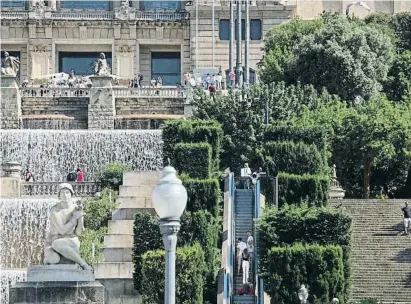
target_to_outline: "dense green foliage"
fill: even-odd
[[[174,166],[177,171],[183,174],[187,174],[193,178],[208,178],[211,176],[212,164],[212,150],[211,146],[207,143],[179,143],[174,146],[174,153],[173,158],[171,162]]]
[[[100,229],[96,230],[85,228],[82,234],[79,238],[80,244],[80,248],[79,252],[81,257],[89,264],[93,264],[104,261],[104,257],[101,250],[104,246],[104,236],[108,231],[107,227],[101,227]],[[94,257],[93,254],[93,243],[94,245]]]
[[[280,172],[287,172],[297,174],[317,174],[325,171],[324,161],[323,157],[314,144],[309,145],[301,142],[296,143],[287,141],[283,141],[279,142],[268,142],[264,144],[260,152],[260,154],[267,169],[274,177]]]
[[[117,192],[112,190],[108,188],[104,188],[98,196],[89,199],[85,202],[84,206],[84,210],[85,214],[84,219],[85,227],[94,230],[98,230],[103,227],[108,227],[108,222],[111,216],[111,210],[117,206],[116,200],[117,196]]]
[[[277,278],[270,276],[268,268],[277,263],[276,260],[271,260],[269,252],[272,248],[288,246],[299,243],[306,244],[317,244],[322,246],[329,245],[336,245],[341,246],[343,254],[342,256],[344,280],[343,291],[344,296],[338,299],[347,301],[351,288],[351,275],[350,254],[351,232],[351,218],[335,209],[323,208],[311,208],[306,205],[299,207],[289,205],[278,211],[268,208],[265,209],[262,219],[258,223],[258,231],[257,235],[258,239],[260,254],[262,271],[267,275],[266,284],[274,286]],[[288,290],[290,294],[299,289],[297,288]],[[286,273],[290,275],[289,271],[285,270],[284,277],[288,277]],[[300,283],[309,283],[313,281],[304,281]],[[298,276],[294,277],[290,277],[298,280]]]
[[[212,150],[212,171],[218,171],[220,158],[219,157],[221,150],[221,142],[223,134],[219,123],[215,121],[199,120],[168,120],[163,126],[163,132],[162,136],[164,144],[163,149],[163,153],[164,163],[167,164],[168,160],[172,161],[174,154],[174,146],[178,143],[210,143]]]
[[[319,245],[302,245],[296,244],[289,247],[274,247],[269,250],[268,255],[269,262],[265,271],[262,275],[265,281],[264,287],[266,292],[271,298],[271,302],[281,304],[298,303],[299,300],[297,292],[302,284],[306,284],[309,291],[309,302],[329,303],[333,297],[338,297],[341,303],[347,303],[343,300],[346,295],[344,289],[345,282],[344,277],[343,255],[341,247],[332,245],[321,246]]]
[[[218,180],[216,179],[199,179],[183,178],[183,184],[186,188],[188,195],[188,200],[186,210],[194,212],[200,210],[207,210],[215,216],[219,215],[219,204],[221,200],[221,193]]]
[[[411,51],[406,51],[396,57],[389,73],[386,88],[387,95],[393,100],[411,100]]]
[[[203,304],[204,276],[207,270],[207,266],[205,262],[203,250],[199,244],[188,247],[178,248],[176,254],[176,284],[176,303],[189,304]],[[158,250],[145,253],[142,259],[142,270],[141,285],[145,287],[142,291],[143,303],[150,304],[155,304],[164,303],[165,269],[165,250]]]
[[[97,174],[96,179],[98,183],[100,183],[103,188],[109,188],[118,191],[123,182],[123,172],[129,167],[126,165],[115,163],[111,163],[101,169]]]

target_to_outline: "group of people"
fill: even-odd
[[[185,86],[191,85],[192,87],[197,86],[203,87],[204,90],[208,90],[211,93],[215,93],[217,89],[218,90],[222,90],[222,85],[223,77],[221,72],[220,71],[217,75],[213,74],[212,75],[208,73],[205,75],[201,75],[197,76],[197,79],[194,78],[190,72],[186,71],[184,74],[184,80]]]
[[[254,291],[252,281],[249,276],[250,270],[250,265],[252,265],[254,256],[254,239],[251,231],[247,231],[247,238],[246,242],[243,242],[242,237],[238,238],[238,241],[236,249],[236,253],[238,266],[238,270],[237,274],[241,277],[242,274],[242,279],[243,287],[238,290],[239,295],[253,295]]]
[[[85,182],[84,173],[81,169],[77,168],[78,169],[74,172],[70,172],[67,177],[67,181],[70,182]]]

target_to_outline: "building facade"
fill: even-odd
[[[20,77],[27,76],[31,83],[45,75],[74,70],[78,74],[91,74],[91,64],[98,56],[99,52],[104,52],[112,69],[112,74],[129,79],[141,72],[147,85],[152,77],[162,77],[164,86],[183,82],[183,72],[204,68],[217,68],[225,74],[229,67],[229,59],[230,11],[229,0],[167,1],[140,1],[100,0],[96,1],[34,0],[1,0],[1,46],[2,56],[6,50],[13,56],[19,57],[21,62]],[[344,13],[350,1],[323,1],[301,0],[278,1],[268,0],[251,0],[250,5],[250,41],[249,56],[250,78],[251,82],[256,80],[257,63],[261,60],[264,34],[272,27],[285,22],[297,16],[307,19],[317,18],[323,10]],[[387,1],[362,1],[368,4],[371,10],[356,6],[352,7],[350,12],[362,16],[374,11],[394,13],[411,9],[411,1]],[[241,37],[244,58],[244,21]]]

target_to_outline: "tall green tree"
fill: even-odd
[[[411,100],[411,51],[407,50],[397,56],[394,61],[393,65],[390,70],[386,86],[386,90],[387,94],[391,99],[396,100]]]
[[[295,60],[290,71],[296,79],[306,84],[312,84],[318,89],[325,87],[330,93],[338,95],[344,99],[354,100],[357,96],[368,99],[377,92],[382,90],[382,84],[386,78],[394,57],[394,48],[389,36],[385,34],[377,28],[360,24],[356,22],[352,22],[342,17],[329,18],[321,30],[304,38],[295,50]]]

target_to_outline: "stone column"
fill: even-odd
[[[16,162],[6,162],[2,164],[2,169],[4,173],[4,177],[0,177],[0,197],[5,198],[9,198],[20,197],[20,181],[21,167],[20,163]]]
[[[115,98],[112,86],[112,77],[107,75],[107,76],[96,76],[91,77],[92,82],[92,86],[90,90],[90,95],[88,109],[88,129],[94,130],[109,129],[114,129],[115,111]]]
[[[1,129],[20,129],[22,125],[21,100],[21,96],[16,80],[16,76],[11,76],[3,75],[1,78],[1,109],[0,113],[1,125]]]

